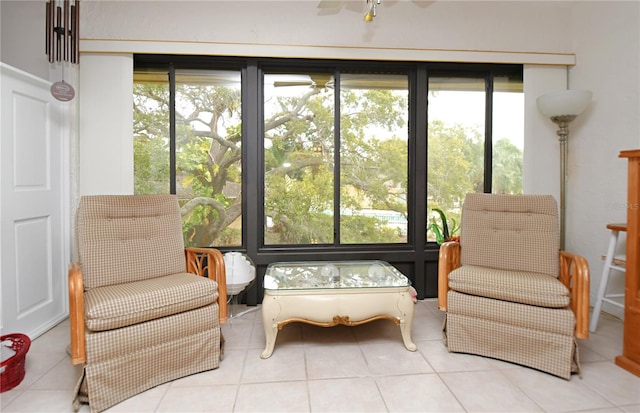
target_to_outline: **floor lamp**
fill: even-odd
[[[553,92],[537,97],[537,104],[538,110],[544,115],[550,118],[559,128],[557,132],[560,144],[560,248],[565,249],[565,219],[566,193],[568,146],[567,143],[569,132],[568,125],[587,108],[592,98],[592,93],[589,91],[568,90],[564,91]]]

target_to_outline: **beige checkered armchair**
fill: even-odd
[[[446,242],[440,248],[438,276],[438,303],[440,310],[446,311],[444,329],[445,343],[449,351],[474,354],[503,360],[537,369],[569,380],[572,373],[579,373],[580,368],[576,338],[588,339],[589,285],[589,268],[585,258],[559,250],[558,206],[551,195],[518,195],[468,194],[463,205],[461,235],[460,242]]]
[[[214,248],[184,248],[181,215],[176,197],[169,195],[112,195],[106,196],[84,196],[80,200],[76,215],[76,240],[79,260],[71,265],[69,273],[71,356],[73,364],[84,364],[74,397],[74,408],[78,408],[81,402],[88,403],[92,412],[102,411],[134,395],[158,385],[190,374],[217,368],[221,359],[223,338],[219,327],[227,319],[225,266],[221,253]]]

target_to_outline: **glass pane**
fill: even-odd
[[[378,74],[342,74],[340,81],[340,229],[340,243],[346,244],[407,243],[408,140],[408,77],[404,75]]]
[[[176,191],[183,210],[183,228],[186,246],[238,246],[242,244],[241,231],[241,165],[240,72],[214,71],[176,72]],[[170,122],[169,101],[169,85],[167,76],[165,72],[137,72],[134,76],[134,169],[135,179],[134,190],[136,194],[170,193],[169,128]]]
[[[134,108],[134,194],[169,194],[170,173],[169,166],[169,88],[167,73],[152,72],[134,73],[133,103]]]
[[[493,118],[492,183],[492,192],[503,194],[522,194],[524,134],[524,97],[522,79],[511,79],[507,77],[495,77],[494,82],[493,105]]]
[[[270,73],[264,74],[264,193],[265,226],[264,245],[293,245],[330,244],[334,242],[333,220],[334,208],[333,204],[334,136],[334,105],[333,76],[328,73]]]
[[[176,192],[181,202],[183,213],[183,227],[187,244],[199,246],[242,246],[242,162],[241,94],[241,76],[239,71],[193,71],[176,71]]]
[[[439,211],[443,213],[447,222],[448,236],[458,235],[457,231],[460,220],[462,203],[466,194],[470,192],[483,192],[484,182],[485,83],[484,78],[464,77],[434,77],[429,79],[428,130],[428,153],[427,190],[428,222],[427,241],[441,241],[445,229]]]

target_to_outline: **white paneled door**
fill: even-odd
[[[35,338],[65,318],[68,312],[67,306],[66,269],[68,258],[68,221],[66,217],[68,170],[68,153],[62,118],[62,104],[51,97],[49,82],[0,63],[1,77],[1,112],[0,125],[1,135],[0,158],[1,184],[0,201],[0,220],[1,236],[0,240],[1,290],[1,321],[0,330],[2,334],[22,333]]]

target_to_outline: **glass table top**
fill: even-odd
[[[297,262],[283,262],[273,263],[268,266],[265,275],[263,285],[266,290],[327,289],[360,288],[364,287],[369,288],[405,287],[410,285],[408,278],[387,262],[376,260],[366,260],[362,261],[319,261]]]

